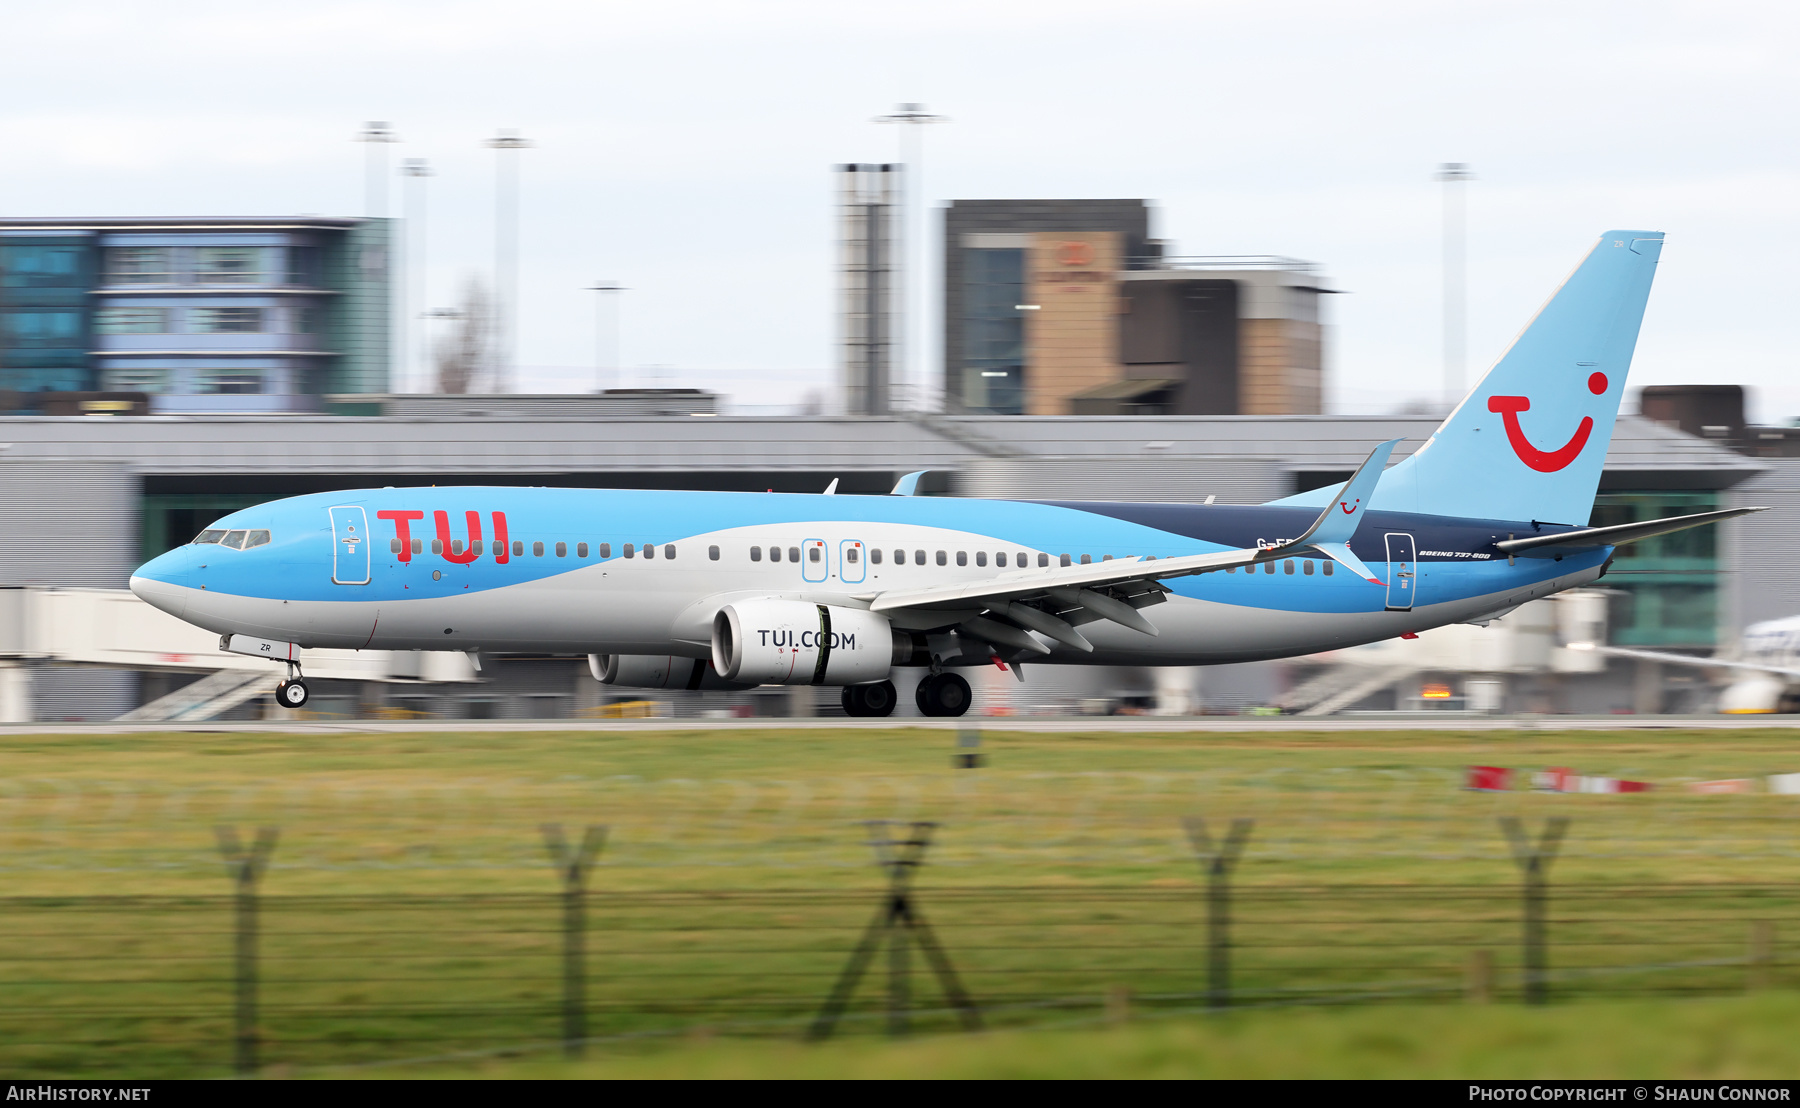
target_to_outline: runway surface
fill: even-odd
[[[1795,729],[1800,739],[1800,716],[1506,716],[1446,719],[1435,714],[1316,719],[1233,717],[1086,717],[1032,718],[1000,717],[854,719],[845,717],[722,719],[707,718],[604,720],[328,720],[179,723],[40,723],[0,725],[0,736],[186,733],[301,734],[409,733],[653,732],[705,730],[897,730],[906,729],[1030,733],[1298,733],[1428,731],[1502,732],[1507,731],[1735,730]]]

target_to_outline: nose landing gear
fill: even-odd
[[[278,704],[284,708],[295,709],[303,707],[309,699],[310,693],[298,666],[290,662],[288,666],[288,677],[278,684],[275,691],[275,697]]]

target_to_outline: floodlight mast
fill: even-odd
[[[923,340],[916,342],[908,307],[916,300],[922,324],[926,299],[922,293],[915,298],[910,287],[914,271],[923,276],[924,266],[922,260],[915,265],[912,254],[915,238],[923,247],[923,234],[913,228],[914,210],[919,206],[922,195],[922,128],[929,124],[949,122],[949,117],[929,113],[922,103],[900,103],[893,113],[873,118],[875,123],[899,125],[900,161],[905,168],[902,183],[902,217],[900,221],[900,279],[894,283],[900,326],[896,329],[900,356],[890,359],[902,380],[889,382],[890,397],[910,396],[907,406],[919,411],[925,408],[923,368],[916,376],[910,371],[914,350],[924,350]],[[920,383],[916,393],[910,391],[913,379]]]
[[[1466,163],[1448,162],[1442,164],[1434,179],[1442,183],[1443,225],[1443,366],[1445,403],[1451,407],[1460,401],[1465,387],[1466,337],[1466,202],[1464,186],[1475,177]]]
[[[395,272],[403,275],[409,271],[413,274],[401,296],[404,317],[403,325],[398,329],[400,348],[396,363],[403,377],[395,391],[407,391],[406,385],[414,386],[413,391],[429,391],[430,373],[429,343],[423,340],[422,305],[429,302],[427,279],[427,202],[425,181],[436,174],[425,159],[410,158],[403,161],[400,173],[405,183],[403,188],[404,220],[407,232],[404,238],[408,252],[405,265],[396,267]],[[408,340],[418,332],[419,362],[417,380],[410,379],[412,371]]]
[[[352,139],[366,145],[365,215],[370,218],[385,218],[387,190],[385,145],[402,141],[386,121],[371,121]]]
[[[536,144],[520,136],[516,130],[502,129],[495,137],[485,140],[484,145],[496,151],[495,302],[494,371],[492,375],[495,393],[511,392],[515,370],[518,309],[518,233],[519,213],[517,151],[531,148]]]

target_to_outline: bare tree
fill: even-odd
[[[447,394],[466,394],[479,391],[492,362],[490,352],[494,331],[494,312],[492,296],[479,278],[471,277],[465,280],[457,306],[450,315],[454,322],[453,332],[440,338],[433,347],[438,391]]]

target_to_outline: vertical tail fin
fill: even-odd
[[[1585,524],[1589,519],[1663,239],[1661,232],[1608,231],[1486,375],[1419,450],[1383,474],[1371,504],[1376,509],[1483,518]],[[1281,501],[1288,504],[1313,503],[1319,491]]]

